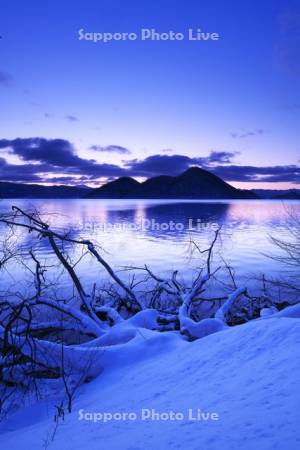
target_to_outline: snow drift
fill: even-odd
[[[142,328],[137,333],[131,334],[128,328],[126,332],[131,340],[125,343],[106,347],[101,356],[102,373],[97,379],[81,388],[72,412],[58,427],[54,441],[46,448],[58,450],[77,450],[85,448],[96,450],[103,448],[111,450],[180,449],[189,450],[246,449],[267,450],[298,449],[300,444],[299,418],[300,344],[300,318],[275,316],[261,319],[236,327],[226,329],[193,342],[185,342],[177,332],[161,333]],[[55,399],[44,401],[19,411],[2,426],[1,445],[12,450],[45,449],[47,437],[53,428],[53,406]],[[136,412],[138,420],[110,420],[105,423],[79,420],[79,410],[98,413],[109,412]],[[139,420],[140,411],[146,408],[160,412],[183,412],[184,420]],[[219,420],[188,420],[187,413],[189,409],[218,414]],[[125,331],[121,324],[119,329]]]

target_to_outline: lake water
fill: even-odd
[[[234,268],[238,278],[248,279],[251,284],[254,275],[265,273],[272,277],[282,276],[286,268],[266,256],[276,254],[276,250],[270,241],[270,236],[288,237],[285,226],[290,209],[300,212],[299,202],[289,201],[209,201],[126,200],[3,200],[0,204],[0,212],[7,212],[13,203],[25,209],[39,209],[53,225],[61,230],[73,229],[73,236],[89,238],[103,247],[103,255],[115,269],[121,269],[125,266],[142,266],[146,264],[159,275],[179,268],[183,277],[190,277],[193,269],[199,265],[197,254],[191,255],[191,240],[195,241],[202,248],[206,248],[213,237],[215,227],[222,226],[221,239],[217,246],[214,261],[216,266],[222,256]],[[79,264],[78,269],[87,283],[107,276],[90,258],[86,258]],[[22,268],[20,264],[8,273],[1,272],[2,284],[8,281],[15,283],[22,279]],[[38,257],[51,261],[51,251],[45,239],[38,244]],[[23,244],[29,246],[32,242],[32,236],[22,232],[19,236]],[[125,272],[120,275],[126,277],[129,275]]]

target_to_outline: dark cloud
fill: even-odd
[[[82,158],[77,155],[73,146],[69,141],[62,139],[48,139],[35,137],[33,138],[17,138],[13,140],[4,139],[0,140],[0,149],[6,149],[11,153],[20,157],[25,162],[35,162],[39,164],[33,165],[37,174],[42,172],[57,173],[63,172],[69,174],[87,175],[91,180],[103,177],[114,177],[121,176],[123,171],[126,174],[125,170],[116,165],[103,163],[99,165],[95,160]],[[16,165],[16,171],[22,172],[24,165]]]
[[[242,139],[250,137],[262,135],[268,133],[268,131],[262,128],[258,128],[258,129],[241,132],[235,132],[231,133],[231,137],[235,139]]]
[[[99,152],[115,153],[120,154],[127,154],[127,155],[131,154],[131,151],[128,149],[124,147],[117,145],[111,145],[105,146],[93,145],[89,147],[92,150]]]
[[[4,158],[0,158],[0,181],[23,182],[42,182],[43,178],[38,173],[36,165],[32,164],[16,165],[7,163]],[[48,166],[39,167],[43,172],[47,172]]]
[[[77,117],[73,115],[68,115],[64,118],[70,122],[77,122],[79,121],[78,117]]]
[[[4,71],[0,71],[0,85],[7,87],[11,87],[13,83],[13,76],[11,74]]]
[[[134,159],[126,162],[125,165],[130,172],[136,176],[141,176],[146,177],[158,175],[175,175],[185,170],[193,164],[198,164],[198,157],[197,159],[182,155],[162,155],[153,155],[148,157],[143,160]]]
[[[125,166],[137,176],[146,176],[146,177],[164,174],[167,175],[175,175],[180,173],[192,166],[195,165],[211,170],[216,165],[221,165],[230,163],[237,153],[236,152],[216,151],[212,151],[208,157],[190,157],[183,155],[169,155],[163,154],[153,155],[141,160],[134,159],[126,162]]]
[[[209,154],[211,155],[207,158],[206,157],[207,163],[208,164],[218,163],[221,164],[227,164],[231,163],[232,160],[239,152],[213,151]]]
[[[114,179],[121,176],[144,177],[150,177],[160,175],[177,175],[192,166],[198,166],[210,171],[227,181],[274,182],[289,182],[300,183],[300,167],[295,165],[258,167],[254,166],[242,166],[233,164],[233,160],[237,153],[226,151],[212,151],[208,157],[191,157],[184,155],[178,155],[156,154],[141,160],[135,159],[123,162],[124,167],[107,163],[98,163],[92,159],[85,159],[78,156],[73,146],[69,141],[62,139],[48,139],[36,137],[32,138],[18,138],[11,140],[4,139],[0,140],[0,148],[17,156],[23,160],[24,164],[10,164],[4,158],[0,156],[0,180],[5,181],[12,181],[38,183],[46,180],[53,183],[63,183],[77,185],[93,183],[97,184],[100,179]]]
[[[250,166],[244,166],[231,165],[227,166],[217,167],[212,172],[227,181],[233,181],[266,182],[291,182],[299,184],[300,182],[300,167],[295,165],[279,166],[266,166],[262,167]]]
[[[40,182],[64,183],[77,185],[78,184],[96,182],[101,178],[109,178],[113,179],[122,176],[129,175],[128,172],[118,166],[106,164],[96,164],[88,170],[86,168],[82,169],[76,168],[66,168],[63,172],[65,176],[60,175],[63,169],[47,164],[25,164],[19,165],[7,163],[3,158],[0,158],[0,181],[21,182],[33,183]],[[85,173],[85,176],[80,174]],[[58,175],[54,176],[56,172]]]
[[[292,182],[298,184],[300,183],[300,167],[295,165],[258,167],[254,166],[242,166],[227,164],[236,153],[227,152],[212,152],[209,157],[203,158],[192,158],[181,155],[154,155],[140,161],[136,160],[128,161],[127,166],[132,176],[141,176],[148,177],[161,174],[170,175],[175,175],[180,173],[192,166],[197,165],[217,175],[226,181],[253,182]]]
[[[18,156],[25,161],[33,161],[49,163],[59,167],[80,167],[91,163],[92,162],[78,157],[75,153],[73,145],[69,141],[62,139],[48,139],[36,137],[32,138],[18,138],[11,140],[4,139],[0,140],[0,149],[8,148],[10,152]]]

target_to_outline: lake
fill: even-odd
[[[277,262],[267,257],[276,253],[276,249],[270,241],[270,236],[288,237],[285,226],[290,210],[300,212],[299,201],[270,201],[258,200],[212,201],[140,200],[90,200],[86,199],[32,200],[1,200],[0,211],[7,212],[13,204],[26,209],[39,209],[50,223],[60,230],[72,229],[73,236],[88,238],[98,243],[103,249],[102,254],[114,268],[121,269],[125,266],[142,266],[146,264],[157,274],[167,273],[176,269],[180,270],[183,277],[190,277],[194,268],[199,266],[199,253],[191,253],[191,240],[196,242],[202,249],[207,247],[214,235],[214,230],[218,227],[222,227],[221,238],[216,248],[214,263],[217,267],[220,258],[224,258],[235,270],[238,278],[253,284],[253,277],[263,273],[273,277],[282,276],[287,269]],[[78,269],[87,283],[106,278],[106,274],[88,257],[79,264]],[[22,283],[22,263],[1,274],[1,284],[8,284]],[[37,250],[39,257],[50,262],[52,254],[46,240],[40,240]],[[25,245],[32,245],[32,236],[20,231],[19,240]],[[121,276],[128,277],[127,272],[121,272]]]

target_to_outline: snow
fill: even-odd
[[[219,331],[225,328],[224,324],[221,320],[208,318],[207,319],[203,319],[197,322],[187,317],[185,317],[182,321],[181,327],[182,333],[192,338],[201,338],[209,335]]]
[[[122,332],[128,342],[101,348],[99,355],[102,371],[98,378],[83,386],[73,406],[73,413],[65,415],[65,421],[58,426],[54,441],[47,448],[57,450],[102,450],[165,450],[172,449],[195,450],[254,450],[281,450],[285,448],[292,450],[300,449],[300,392],[299,388],[300,374],[300,321],[295,312],[289,312],[296,317],[282,317],[277,313],[265,319],[259,319],[244,325],[228,328],[193,342],[186,342],[178,332],[161,333],[142,328],[134,329],[132,324],[124,322],[114,327],[115,342],[122,342]],[[22,409],[4,423],[1,429],[1,448],[12,450],[41,450],[45,448],[45,438],[53,432],[54,404],[58,404],[56,397]],[[113,420],[93,422],[79,419],[79,410],[92,413],[136,412],[138,420]],[[184,420],[140,420],[141,409],[153,409],[157,412],[180,412],[184,414]],[[195,415],[199,408],[203,413],[218,414],[218,420],[187,420],[189,408]],[[97,346],[104,337],[96,338]]]
[[[283,317],[296,318],[300,318],[300,303],[297,304],[292,306],[290,306],[277,313],[276,314],[277,317]]]
[[[278,312],[278,309],[274,306],[270,306],[272,307],[266,307],[261,309],[260,312],[260,317],[268,317]]]
[[[135,326],[149,329],[153,329],[157,328],[157,321],[159,314],[157,310],[153,309],[144,309],[136,314],[131,318],[130,318],[128,322]]]

